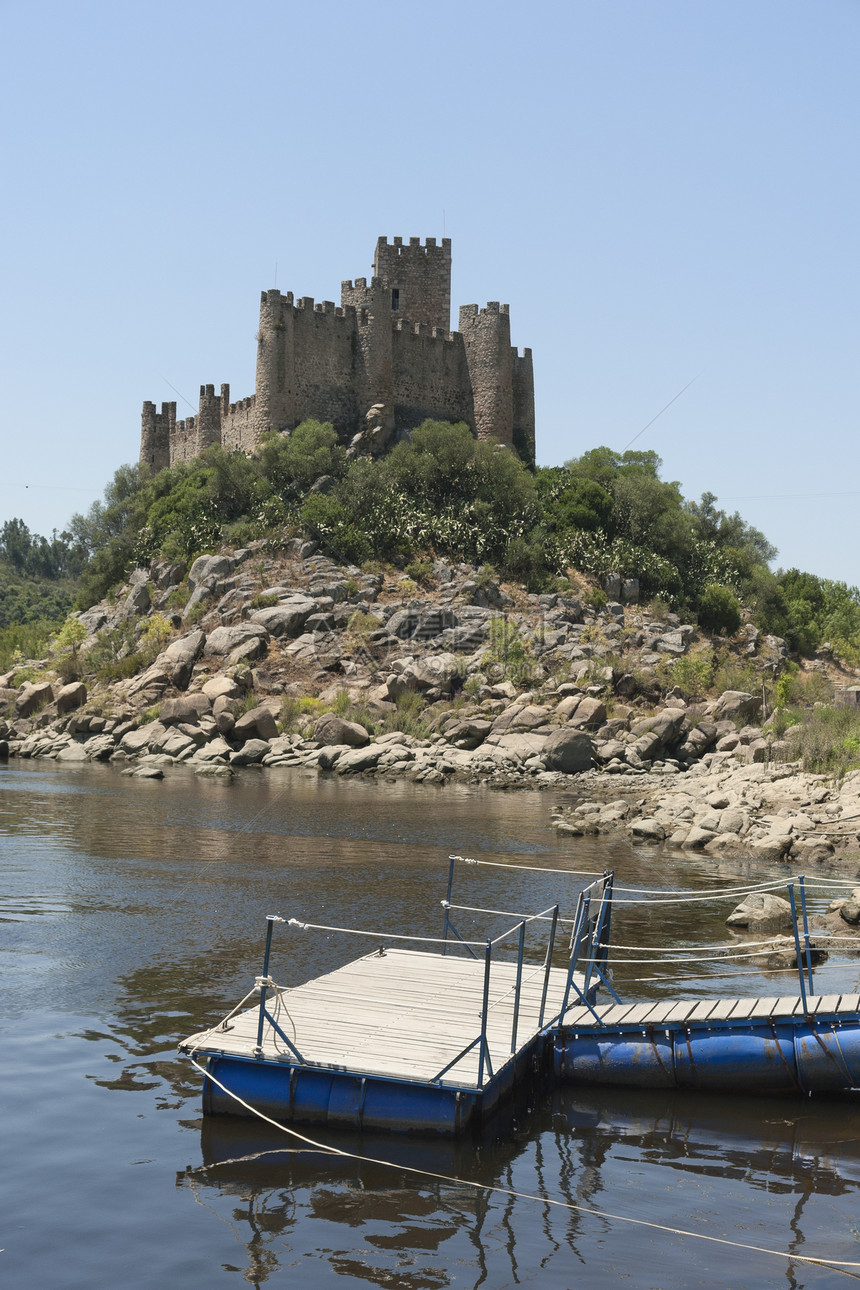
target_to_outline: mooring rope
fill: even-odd
[[[445,899],[439,902],[443,908],[465,912],[470,912],[480,914],[486,914],[512,918],[520,922],[542,921],[551,922],[553,915],[544,913],[536,914],[528,914],[511,911],[464,906],[450,903]],[[556,919],[559,924],[574,925],[577,920],[560,916]]]
[[[287,920],[287,925],[303,930],[324,931],[328,932],[370,937],[391,941],[395,940],[431,944],[452,944],[444,938],[405,935],[336,926],[322,925],[305,922],[293,918]],[[484,948],[487,941],[467,941],[459,940],[456,944]]]
[[[857,1280],[860,1275],[848,1269],[860,1269],[860,1262],[837,1262],[793,1253],[674,1227],[545,1196],[447,1175],[438,1172],[366,1156],[329,1146],[303,1135],[263,1113],[229,1089],[190,1056],[191,1063],[200,1073],[251,1114],[317,1152],[391,1169],[423,1178],[431,1178],[447,1183],[533,1202],[609,1220],[633,1225],[678,1236],[830,1269]]]
[[[512,870],[519,870],[531,873],[547,873],[558,874],[571,877],[585,877],[600,878],[604,877],[604,872],[586,871],[577,871],[566,869],[553,868],[480,860],[474,858],[457,855],[450,855],[449,860],[459,861],[465,864],[484,867],[494,867]]]
[[[716,898],[728,898],[782,889],[793,882],[799,883],[799,877],[788,877],[771,881],[714,890],[688,889],[673,892],[671,899],[688,898],[701,902]],[[619,886],[615,884],[612,894],[613,904],[641,904],[643,901],[631,901],[617,900],[615,892],[637,893],[655,898],[651,903],[661,903],[661,899],[668,901],[669,897],[666,889],[655,889]]]

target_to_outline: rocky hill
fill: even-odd
[[[319,553],[314,543],[295,539],[274,556],[260,543],[234,552],[202,556],[188,569],[162,561],[136,571],[119,594],[80,615],[51,658],[24,662],[0,679],[0,754],[7,756],[121,763],[133,775],[159,778],[179,764],[199,774],[230,778],[239,767],[301,767],[338,775],[362,774],[439,785],[453,781],[569,791],[566,808],[555,811],[555,827],[572,836],[620,827],[635,837],[720,854],[741,852],[806,863],[856,853],[860,808],[860,774],[835,783],[802,772],[793,758],[791,733],[776,739],[767,704],[787,654],[785,642],[745,625],[729,643],[665,613],[656,616],[636,604],[637,584],[610,577],[605,594],[583,584],[578,593],[532,595],[466,565],[433,564],[422,571],[423,588],[396,570],[339,566]],[[717,677],[735,682],[697,699],[719,656]],[[820,660],[806,664],[810,672],[833,672],[833,664]]]

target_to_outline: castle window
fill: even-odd
[[[397,311],[399,308],[399,302],[400,292],[398,288],[393,288],[391,295],[391,305],[392,311]]]

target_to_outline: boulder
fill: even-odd
[[[750,850],[756,859],[771,861],[781,860],[790,849],[792,841],[791,835],[787,833],[783,834],[772,833],[751,843]]]
[[[492,729],[490,721],[476,718],[469,718],[458,722],[453,726],[446,729],[445,734],[447,741],[457,748],[467,750],[476,749],[487,737]]]
[[[109,734],[96,734],[85,740],[84,745],[87,760],[100,761],[107,760],[113,753],[116,746],[113,736]]]
[[[541,734],[525,732],[511,732],[498,735],[491,735],[487,742],[512,757],[523,762],[534,756],[542,757],[547,744],[547,738]]]
[[[277,737],[277,727],[274,716],[269,708],[265,706],[259,706],[247,712],[236,720],[232,732],[232,738],[243,742],[249,739],[256,739],[268,741]]]
[[[575,710],[568,720],[568,724],[577,728],[596,728],[602,725],[607,719],[607,712],[605,704],[595,697],[583,696],[577,705]]]
[[[175,725],[183,722],[198,723],[201,716],[210,713],[212,706],[208,697],[202,693],[184,695],[175,699],[167,700],[162,704],[159,716],[160,721],[165,725]]]
[[[558,721],[569,721],[575,712],[578,706],[585,696],[581,692],[568,695],[561,700],[556,709],[556,717]]]
[[[647,734],[656,736],[662,746],[668,747],[677,739],[683,728],[687,718],[685,709],[672,707],[664,709],[653,716],[637,721],[631,728],[632,734],[638,738]]]
[[[458,620],[452,610],[421,604],[396,611],[386,624],[389,633],[401,639],[416,639],[427,640],[439,635],[443,631],[452,629],[458,626]]]
[[[228,759],[233,751],[223,738],[217,737],[196,751],[192,760],[197,764],[224,761]]]
[[[155,661],[166,673],[170,682],[175,688],[183,690],[187,688],[191,678],[193,667],[203,650],[206,640],[205,634],[199,628],[170,643]]]
[[[214,705],[219,698],[233,699],[241,696],[241,689],[234,679],[225,675],[218,675],[206,681],[202,687],[202,693],[208,697]]]
[[[296,637],[302,633],[309,618],[316,613],[318,607],[315,601],[307,597],[296,595],[289,598],[276,606],[256,610],[250,616],[250,622],[259,624],[271,635],[277,637],[283,636]]]
[[[710,830],[699,825],[694,825],[686,835],[683,842],[683,846],[688,849],[698,849],[703,848],[715,838],[716,834],[714,830]]]
[[[370,741],[370,736],[365,728],[358,723],[346,720],[333,713],[325,713],[314,724],[313,738],[323,747],[345,745],[354,748],[365,747]]]
[[[156,739],[151,739],[149,745],[150,751],[179,759],[191,754],[197,745],[195,741],[174,727],[171,727]]]
[[[130,756],[137,755],[147,750],[152,742],[157,742],[166,732],[166,728],[160,721],[155,721],[126,732],[121,739],[119,746],[120,751]]]
[[[132,697],[148,691],[159,695],[170,683],[170,677],[168,671],[157,662],[131,681],[127,691],[128,696]]]
[[[269,641],[269,632],[262,624],[246,622],[227,626],[221,626],[215,629],[206,639],[205,649],[207,654],[222,656],[230,655],[233,651],[242,646],[247,645],[254,641]]]
[[[726,920],[726,925],[730,927],[755,928],[787,928],[792,926],[791,906],[789,902],[768,892],[756,892],[749,895],[733,910]]]
[[[406,684],[410,689],[421,691],[437,688],[447,693],[451,693],[455,681],[460,675],[460,663],[454,654],[445,652],[413,661],[406,666],[401,675]]]
[[[225,555],[202,555],[196,559],[189,570],[188,579],[192,591],[212,579],[217,580],[230,576],[234,570],[235,564],[233,559]]]
[[[26,682],[18,692],[15,701],[16,716],[26,718],[39,711],[53,700],[53,689],[50,682]]]
[[[87,692],[86,685],[79,681],[70,683],[62,687],[57,696],[57,709],[58,715],[63,715],[84,705],[87,700]]]
[[[568,725],[553,732],[546,740],[543,747],[543,758],[548,769],[568,774],[580,773],[591,768],[594,758],[594,743],[585,731]]]
[[[639,841],[652,842],[659,842],[664,840],[666,836],[666,831],[663,825],[657,820],[651,817],[636,819],[631,826],[631,831],[634,838]]]
[[[246,741],[240,749],[232,753],[230,757],[230,765],[235,766],[242,766],[260,763],[271,750],[271,746],[266,740],[251,738]]]
[[[713,715],[717,720],[735,720],[754,715],[761,708],[761,697],[738,691],[729,690],[722,693],[714,704]]]
[[[509,731],[528,731],[548,724],[551,713],[549,709],[540,705],[515,705],[505,710],[492,725],[492,734],[500,734]]]
[[[375,768],[379,760],[385,751],[385,745],[372,744],[364,748],[351,748],[347,751],[341,753],[336,762],[335,769],[338,774],[358,773]]]

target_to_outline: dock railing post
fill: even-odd
[[[796,962],[798,970],[801,1002],[805,1014],[807,1010],[807,1002],[804,972],[803,954],[801,950],[794,890],[794,883],[788,883],[788,889],[791,908],[793,930],[796,952]]]
[[[805,875],[799,875],[800,894],[804,939],[804,947],[808,985],[810,994],[814,994],[812,959],[805,892]]]
[[[487,1050],[487,1031],[489,1004],[489,993],[492,947],[492,942],[489,938],[486,943],[485,956],[485,964],[483,990],[483,1000],[481,1016],[481,1029],[477,1083],[478,1089],[482,1088],[485,1057]]]
[[[569,998],[579,954],[583,924],[587,923],[590,898],[580,892],[571,936],[569,964],[567,978],[559,1020],[563,1023],[564,1017],[568,1007]]]
[[[445,956],[447,952],[447,944],[449,928],[449,909],[452,895],[455,859],[455,855],[449,855],[449,868],[446,899],[444,906],[445,911],[443,929],[443,944],[442,955]]]
[[[520,922],[519,933],[517,967],[511,1040],[511,1053],[515,1053],[518,1025],[518,1019],[520,1004],[526,921]]]
[[[260,1000],[256,1048],[255,1054],[260,1055],[262,1051],[262,1042],[265,1017],[266,997],[273,926],[277,920],[276,916],[270,915],[266,917],[267,925],[263,969],[260,987]]]
[[[559,915],[559,905],[554,906],[550,937],[547,951],[545,972],[541,1000],[539,1019],[539,1028],[543,1027],[549,980],[552,963],[552,959]]]

